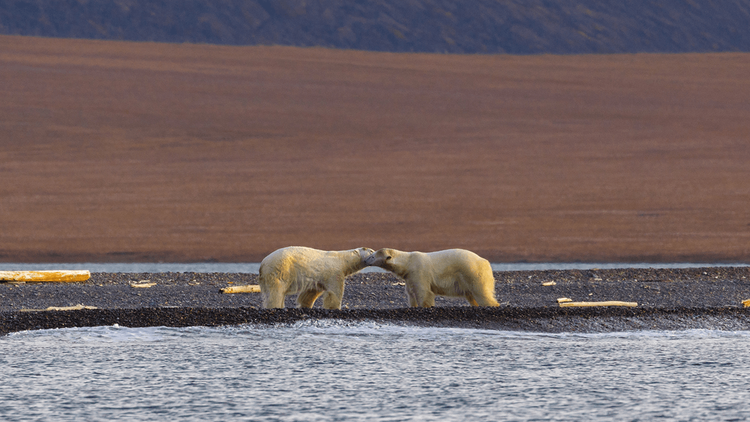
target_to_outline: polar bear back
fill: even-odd
[[[427,267],[433,271],[433,275],[440,279],[453,279],[459,275],[480,278],[487,273],[488,270],[491,275],[491,266],[489,261],[470,251],[462,249],[449,249],[427,253],[421,253],[415,257],[420,260],[419,255],[425,255],[430,264]]]
[[[307,247],[292,246],[276,250],[262,260],[259,273],[261,279],[271,276],[285,280],[290,283],[287,292],[297,292],[313,284],[342,274],[346,275],[358,269],[357,265],[361,259],[355,251],[325,251]]]
[[[320,274],[329,272],[332,260],[326,258],[331,256],[331,251],[324,251],[307,247],[301,247],[293,246],[279,249],[273,252],[264,258],[261,263],[261,270],[268,272],[284,273],[290,275]]]

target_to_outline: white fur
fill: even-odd
[[[365,260],[367,265],[378,266],[394,273],[405,281],[407,296],[411,307],[433,307],[436,295],[456,297],[464,297],[474,306],[500,306],[495,297],[495,282],[491,267],[487,260],[470,251],[461,249],[453,249],[429,253],[415,252],[406,252],[385,248],[374,253]]]
[[[305,247],[286,247],[274,251],[262,260],[259,272],[259,283],[265,308],[283,308],[285,295],[299,294],[297,298],[298,307],[311,308],[318,297],[325,293],[322,306],[327,309],[340,309],[343,295],[345,278],[366,267],[365,258],[374,252],[371,248],[363,248],[341,251],[326,251]]]

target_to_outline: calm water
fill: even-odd
[[[750,420],[750,332],[691,331],[596,334],[540,334],[440,328],[420,328],[372,323],[316,321],[276,327],[239,326],[216,328],[138,328],[106,327],[19,332],[0,338],[0,370],[2,374],[0,416],[2,420],[494,420],[650,420],[662,417],[671,420]]]

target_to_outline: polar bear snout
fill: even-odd
[[[387,262],[391,257],[389,253],[385,249],[381,249],[368,256],[365,260],[365,263],[369,266],[381,266]]]
[[[375,253],[374,249],[363,247],[358,249],[361,258],[363,263],[367,264],[367,259]]]

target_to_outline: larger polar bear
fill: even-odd
[[[323,306],[327,309],[340,309],[344,290],[345,277],[366,267],[365,259],[375,251],[367,247],[341,251],[326,251],[305,247],[292,246],[276,250],[262,260],[259,272],[259,283],[265,308],[283,308],[285,296],[297,294],[298,307],[311,308],[316,300],[324,293]]]
[[[495,282],[490,264],[487,260],[470,251],[461,249],[452,249],[428,253],[416,252],[405,252],[384,247],[371,255],[365,260],[367,265],[378,266],[395,274],[405,281],[407,297],[411,307],[434,307],[436,295],[458,297],[465,297],[472,306],[500,306],[495,297]]]

